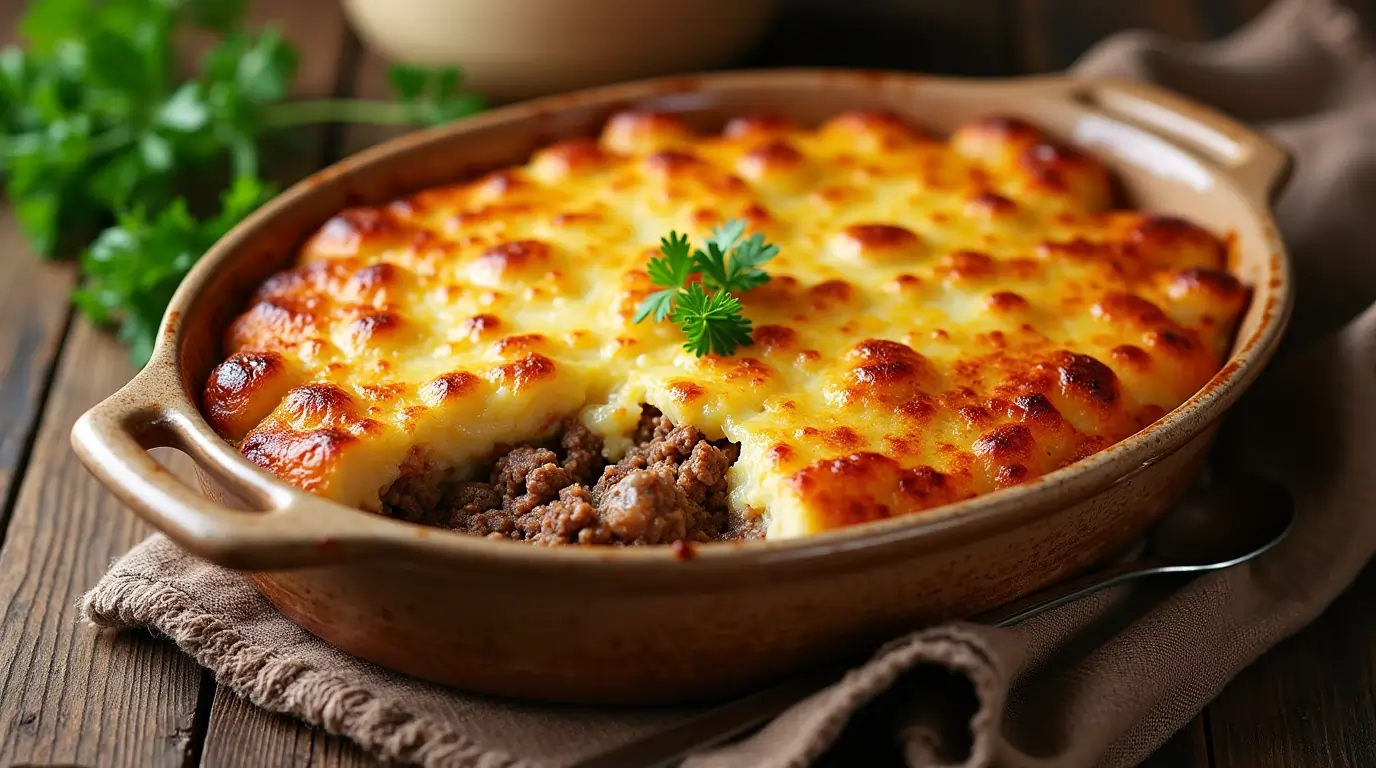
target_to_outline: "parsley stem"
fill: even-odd
[[[120,125],[92,138],[88,147],[89,157],[96,158],[124,148],[132,144],[134,140],[133,131],[126,125]],[[0,160],[10,159],[28,153],[52,140],[45,132],[30,132],[8,136],[0,136]]]
[[[93,138],[90,145],[90,153],[94,156],[100,156],[127,147],[134,142],[133,130],[127,125],[119,125],[104,133]]]
[[[323,123],[356,123],[386,125],[410,125],[424,122],[427,114],[423,105],[364,99],[323,99],[287,102],[273,105],[266,112],[264,121],[267,125],[278,127]]]

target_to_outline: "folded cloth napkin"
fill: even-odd
[[[1350,14],[1326,0],[1281,0],[1248,28],[1214,45],[1184,45],[1139,32],[1123,34],[1096,47],[1076,68],[1082,73],[1154,80],[1252,122],[1292,149],[1298,170],[1279,205],[1280,224],[1296,260],[1299,291],[1292,344],[1225,425],[1220,458],[1286,485],[1297,505],[1297,525],[1282,545],[1248,565],[1203,577],[1165,594],[1155,585],[1109,591],[1006,630],[960,623],[925,630],[892,642],[834,686],[804,701],[752,736],[690,758],[694,767],[803,766],[823,757],[844,732],[883,733],[912,766],[1118,766],[1138,763],[1195,715],[1243,666],[1317,616],[1359,572],[1376,548],[1376,478],[1376,331],[1376,293],[1376,62]],[[691,711],[598,710],[525,704],[471,695],[403,678],[335,650],[279,615],[242,576],[191,557],[156,535],[122,558],[84,599],[84,615],[100,628],[150,627],[169,637],[227,686],[264,708],[289,714],[348,737],[380,757],[432,766],[564,765],[683,721]]]

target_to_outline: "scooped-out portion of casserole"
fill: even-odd
[[[629,112],[614,116],[596,139],[562,141],[537,151],[527,164],[377,206],[343,210],[308,241],[290,266],[266,281],[227,332],[227,357],[206,382],[202,408],[213,427],[257,465],[298,487],[365,510],[481,535],[541,543],[646,544],[802,535],[926,510],[1036,478],[1125,439],[1189,398],[1219,370],[1249,293],[1227,270],[1227,243],[1183,219],[1113,208],[1112,181],[1103,164],[1015,118],[992,117],[967,124],[943,140],[887,113],[845,112],[812,129],[769,117],[740,117],[713,135],[697,134],[667,113]],[[638,305],[655,290],[646,267],[671,230],[702,243],[722,222],[738,218],[781,250],[762,267],[772,279],[739,295],[754,341],[728,355],[694,355],[672,322],[634,322]]]

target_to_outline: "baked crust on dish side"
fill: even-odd
[[[718,134],[697,134],[668,113],[626,112],[613,116],[597,138],[563,141],[538,150],[528,163],[377,206],[346,209],[322,226],[287,268],[265,281],[226,334],[227,357],[206,383],[202,407],[212,426],[248,458],[287,482],[351,506],[478,534],[543,543],[659,543],[755,536],[792,537],[928,509],[1036,478],[1114,444],[1161,417],[1201,388],[1221,367],[1249,290],[1229,273],[1226,240],[1180,218],[1115,208],[1110,175],[1101,163],[1015,118],[993,117],[965,124],[944,140],[888,113],[845,112],[812,129],[761,115],[734,119]],[[693,356],[673,323],[632,321],[652,285],[645,267],[673,229],[698,242],[733,217],[781,248],[765,266],[772,280],[738,296],[754,326],[753,343],[728,356]]]

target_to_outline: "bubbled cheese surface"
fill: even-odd
[[[766,517],[768,537],[794,536],[925,509],[1038,477],[1128,437],[1186,399],[1218,371],[1248,291],[1225,271],[1226,249],[1219,237],[1179,219],[1110,208],[1110,180],[1100,163],[1013,119],[982,119],[938,140],[886,114],[846,113],[812,129],[762,117],[734,119],[719,135],[696,135],[671,116],[644,112],[616,115],[596,139],[565,141],[538,151],[527,164],[376,207],[345,210],[318,231],[289,268],[268,280],[227,333],[228,358],[208,380],[203,405],[213,426],[254,462],[301,488],[371,511],[414,449],[439,466],[480,467],[496,446],[549,436],[571,414],[605,437],[609,459],[624,451],[645,402],[682,424],[741,443],[740,458],[728,475],[733,509]],[[636,306],[652,290],[644,267],[670,229],[688,233],[700,245],[715,224],[741,216],[782,250],[766,267],[773,281],[742,296],[756,342],[729,357],[692,357],[672,323],[631,322]]]

